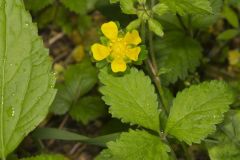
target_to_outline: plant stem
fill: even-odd
[[[185,33],[189,34],[188,31],[188,29],[184,23],[180,15],[178,14],[176,15],[179,22],[183,29],[184,29]]]
[[[184,151],[186,159],[189,160],[193,160],[192,156],[189,154],[188,148],[186,144],[185,143],[181,143],[181,145]]]

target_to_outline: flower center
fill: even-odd
[[[111,46],[111,50],[112,50],[111,54],[113,58],[124,58],[126,53],[125,54],[127,47],[127,45],[123,39],[124,38],[118,38],[115,42],[111,42],[113,43],[109,46]]]

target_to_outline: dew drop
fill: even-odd
[[[26,22],[25,25],[27,28],[29,25],[29,23]]]
[[[14,65],[11,63],[10,66],[11,67]]]
[[[9,107],[9,109],[7,111],[8,116],[10,117],[14,117],[15,115],[15,111],[14,107]]]

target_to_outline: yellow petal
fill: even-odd
[[[107,47],[103,45],[96,43],[91,46],[91,50],[93,54],[94,59],[98,61],[100,61],[106,58],[110,53],[110,49]]]
[[[103,33],[108,39],[112,40],[112,41],[117,39],[118,35],[118,28],[116,24],[116,23],[113,22],[113,21],[109,21],[111,22],[105,23],[101,26],[101,29]]]
[[[126,54],[128,58],[134,61],[137,61],[139,54],[141,50],[141,48],[140,47],[137,47],[129,49],[127,53]]]
[[[125,42],[128,44],[130,44],[137,45],[141,43],[141,39],[137,30],[133,30],[131,33],[129,32],[128,31],[124,38]]]
[[[117,72],[124,72],[126,69],[127,68],[126,63],[124,60],[119,58],[120,59],[114,59],[111,63],[111,67],[112,71],[116,73]]]

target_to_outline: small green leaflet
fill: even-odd
[[[233,27],[238,29],[239,27],[239,21],[237,13],[235,13],[235,11],[231,8],[228,6],[224,6],[223,9],[223,13],[222,13],[223,15],[226,19]]]
[[[175,13],[177,13],[181,15],[192,14],[197,14],[195,13],[202,14],[208,14],[212,13],[212,8],[211,8],[209,0],[161,0],[161,3],[163,3],[168,6],[171,11]]]
[[[200,63],[200,58],[201,60],[202,55],[201,53],[202,49],[199,43],[195,40],[187,36],[180,32],[168,32],[170,33],[166,33],[163,39],[155,42],[156,50],[158,53],[158,60],[159,68],[164,68],[169,70],[171,71],[167,73],[162,75],[163,82],[167,85],[170,83],[175,83],[179,78],[183,80],[184,79],[185,79],[188,74],[188,72],[194,72],[196,68]]]
[[[97,82],[97,72],[96,68],[92,65],[89,59],[85,59],[85,60],[78,64],[70,66],[65,72],[64,75],[65,80],[64,83],[61,83],[57,85],[58,91],[55,99],[51,107],[51,111],[56,114],[59,115],[65,114],[70,108],[70,107],[76,103],[79,98],[80,97],[89,92],[94,86]]]
[[[110,3],[115,3],[120,2],[120,7],[123,13],[128,14],[136,14],[137,12],[137,11],[134,6],[134,2],[135,4],[136,0],[110,0]]]
[[[21,0],[0,0],[0,67],[0,97],[1,101],[0,110],[0,157],[3,159],[16,148],[26,135],[30,132],[44,119],[53,100],[56,91],[54,88],[55,79],[53,74],[51,71],[51,62],[48,56],[48,50],[44,48],[42,41],[39,37],[37,29],[35,25],[33,25],[32,20],[29,13],[25,11],[23,1]]]
[[[240,110],[232,110],[228,112],[228,113],[223,124],[219,126],[220,130],[215,134],[214,134],[213,138],[217,138],[218,142],[219,143],[212,143],[208,142],[207,145],[208,150],[211,160],[239,160],[240,158],[240,152],[239,148],[240,142],[240,129],[239,125],[240,119]]]
[[[51,154],[50,154],[43,154],[33,157],[19,159],[22,160],[70,160],[62,155],[56,154],[55,155]]]
[[[160,138],[150,134],[148,132],[144,131],[136,130],[138,131],[130,130],[131,131],[127,132],[121,134],[119,139],[116,140],[116,142],[111,142],[107,143],[108,149],[109,150],[104,150],[97,159],[98,160],[144,160],[170,160],[168,153],[170,150],[169,146],[163,143]]]
[[[222,40],[226,41],[231,39],[235,37],[240,34],[240,30],[238,29],[230,29],[226,30],[218,35],[217,39],[220,40]]]
[[[70,110],[70,114],[73,119],[79,122],[81,122],[86,125],[91,121],[95,119],[100,117],[101,116],[106,115],[107,111],[107,108],[103,101],[102,101],[100,97],[87,96],[89,97],[84,97],[79,99],[76,103],[76,104],[73,105]]]
[[[170,111],[170,114],[168,119],[166,128],[165,132],[174,136],[181,141],[185,141],[188,144],[195,143],[199,143],[203,139],[209,134],[214,132],[216,128],[215,125],[219,123],[223,120],[224,115],[223,114],[228,111],[229,105],[233,102],[234,98],[233,93],[229,86],[225,82],[221,81],[213,81],[209,82],[205,82],[198,85],[194,85],[187,89],[186,89],[179,93],[177,95],[173,102],[173,105]]]
[[[99,75],[100,81],[105,85],[100,88],[100,92],[104,95],[103,98],[106,104],[110,106],[109,112],[111,113],[113,117],[120,118],[124,122],[128,122],[132,124],[137,124],[142,126],[159,132],[159,112],[158,107],[157,96],[154,91],[154,87],[151,83],[150,77],[145,76],[143,72],[133,68],[129,71],[131,72],[122,76],[115,76],[110,73],[108,73],[107,68],[104,68]]]

